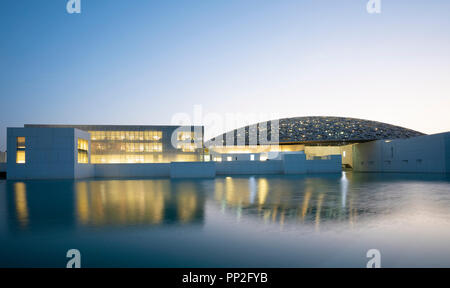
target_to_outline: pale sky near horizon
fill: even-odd
[[[382,14],[367,14],[365,0],[186,0],[170,1],[82,0],[82,13],[69,15],[66,11],[66,0],[27,1],[23,0],[3,0],[0,10],[0,150],[5,150],[6,127],[18,127],[26,123],[73,124],[170,124],[175,113],[193,114],[194,105],[201,105],[204,115],[214,114],[224,116],[231,113],[261,113],[262,118],[306,116],[344,116],[380,121],[427,133],[450,132],[450,4],[448,0],[382,0]]]

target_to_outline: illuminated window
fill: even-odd
[[[195,138],[195,133],[193,132],[178,132],[177,137],[178,141],[194,140]]]
[[[89,148],[88,161],[93,164],[108,163],[153,163],[173,161],[182,158],[198,160],[201,155],[182,155],[181,158],[174,154],[163,155],[163,131],[141,130],[129,131],[120,131],[90,131],[91,137],[91,144]],[[194,134],[189,132],[180,138],[187,139],[178,147],[182,152],[189,153],[195,153],[200,152],[198,145],[191,140]]]
[[[251,154],[250,157],[250,161],[254,161],[255,159],[255,155]]]
[[[77,146],[78,150],[78,163],[85,164],[89,163],[88,146],[88,141],[84,139],[78,138],[78,142]]]
[[[182,150],[184,152],[195,152],[197,148],[195,143],[178,143],[177,146],[177,148]]]
[[[26,147],[26,141],[25,137],[17,137],[17,141],[16,162],[18,164],[25,164],[26,162],[26,155],[25,151]]]
[[[228,156],[227,159],[227,161],[232,161],[232,157],[230,156]]]

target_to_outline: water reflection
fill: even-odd
[[[101,226],[108,225],[154,225],[168,223],[189,223],[203,220],[203,209],[204,201],[201,187],[193,182],[180,182],[165,180],[107,180],[105,181],[87,181],[77,182],[75,186],[76,212],[78,224],[83,225]]]
[[[351,204],[347,206],[347,202],[352,203],[357,195],[349,192],[349,180],[346,174],[341,175],[322,175],[318,177],[305,176],[261,177],[252,177],[248,178],[240,177],[228,177],[221,179],[216,179],[214,195],[217,202],[228,211],[234,211],[238,218],[245,216],[261,218],[265,222],[273,222],[282,225],[287,222],[302,223],[312,223],[318,231],[321,223],[332,220],[353,222],[358,214],[358,209]]]
[[[0,181],[0,266],[39,266],[62,267],[68,246],[80,248],[90,260],[88,267],[122,266],[143,267],[170,267],[239,266],[252,267],[264,264],[270,267],[362,266],[361,259],[365,259],[365,251],[375,243],[383,251],[389,251],[395,261],[385,260],[385,266],[406,266],[417,263],[426,267],[439,266],[450,266],[450,250],[447,245],[450,240],[450,176],[436,175],[347,173],[340,175],[268,176],[230,177],[176,181],[167,179],[139,180],[96,180],[82,181],[61,180],[43,181]]]
[[[341,192],[342,202],[342,206],[344,209],[346,205],[346,201],[348,190],[348,185],[347,172],[343,172],[342,175],[342,177],[340,181]]]
[[[26,228],[28,224],[28,208],[26,190],[26,184],[22,182],[16,182],[18,183],[14,183],[14,190],[15,202],[17,217],[17,219],[21,227]]]
[[[203,188],[199,183],[191,181],[151,180],[113,180],[65,181],[41,181],[9,182],[7,186],[7,198],[8,212],[13,220],[9,225],[12,231],[35,229],[72,229],[78,226],[118,226],[157,225],[174,223],[185,224],[203,223],[205,202]]]
[[[44,229],[71,229],[88,226],[146,226],[172,224],[192,224],[204,222],[206,198],[218,205],[223,213],[234,215],[238,219],[258,219],[261,223],[292,224],[310,225],[318,232],[324,224],[338,222],[347,224],[351,227],[361,220],[398,211],[406,203],[413,201],[420,203],[423,192],[418,190],[414,195],[410,193],[410,184],[420,187],[431,181],[440,190],[439,181],[448,186],[449,177],[440,175],[420,175],[344,173],[332,175],[227,177],[208,180],[190,180],[176,181],[167,179],[145,180],[34,181],[6,182],[6,194],[7,212],[12,220],[7,222],[11,230]],[[405,196],[402,189],[408,192],[409,196]]]

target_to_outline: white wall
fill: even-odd
[[[78,156],[77,143],[78,137],[89,141],[90,137],[89,133],[73,128],[7,128],[7,145],[10,156],[7,163],[7,179],[62,179],[85,178],[94,177],[94,167],[89,164],[78,164]],[[17,137],[25,137],[25,146],[26,164],[16,164]]]
[[[220,154],[220,158],[221,157],[223,162],[228,161],[229,157],[231,157],[231,161],[258,161],[260,160],[260,154],[258,153],[235,153],[233,154]],[[251,159],[251,155],[253,155],[254,159],[252,160]]]
[[[426,173],[442,173],[449,172],[448,167],[448,156],[450,145],[449,143],[450,133],[444,133],[440,134],[428,135],[405,139],[401,139],[389,141],[376,141],[354,145],[353,152],[353,165],[354,171],[369,172],[403,172]]]
[[[7,163],[7,179],[45,179],[74,178],[74,129],[70,128],[7,128],[7,147],[9,156]],[[16,163],[17,137],[26,137],[26,164],[20,164]]]
[[[95,177],[104,178],[136,177],[170,177],[170,163],[148,163],[146,164],[97,164],[93,165]]]
[[[247,175],[270,174],[284,174],[283,161],[275,160],[270,160],[268,161],[248,161],[220,162],[216,162],[216,175]]]
[[[216,174],[215,162],[171,162],[170,165],[170,177],[173,178],[215,178]]]
[[[307,160],[306,163],[306,172],[309,173],[341,173],[342,171],[342,159],[341,155],[330,155],[327,160]]]
[[[306,155],[303,153],[291,153],[287,154],[283,154],[282,156],[284,163],[284,174],[303,174],[307,172],[306,165]]]

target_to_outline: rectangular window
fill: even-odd
[[[26,162],[26,155],[25,151],[26,147],[26,141],[25,137],[17,137],[17,141],[16,161],[17,164],[25,164]]]
[[[78,150],[78,163],[82,164],[86,164],[89,163],[88,142],[88,141],[84,139],[78,138],[78,142],[77,146]]]
[[[17,154],[16,159],[16,163],[19,164],[24,164],[26,163],[25,158],[25,151],[18,150],[16,156]]]

